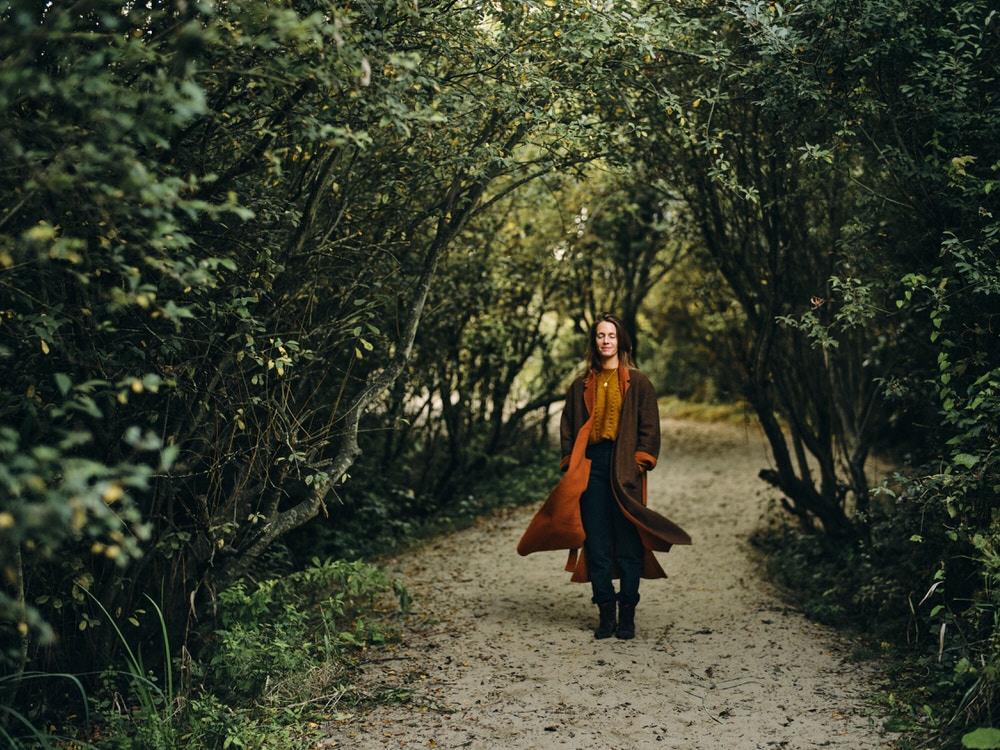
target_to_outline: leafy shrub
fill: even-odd
[[[314,559],[310,568],[253,585],[240,581],[219,594],[215,621],[219,626],[207,633],[202,652],[193,658],[188,654],[172,669],[184,678],[176,695],[170,675],[159,678],[143,666],[141,655],[125,643],[128,671],[105,670],[92,697],[98,727],[86,737],[96,747],[123,750],[158,748],[251,748],[300,745],[311,732],[309,719],[321,709],[350,694],[349,675],[352,651],[387,640],[392,634],[391,611],[385,595],[394,593],[403,612],[408,608],[409,594],[399,580],[390,582],[378,567],[358,561]]]
[[[915,478],[896,475],[892,483],[885,483],[865,519],[866,534],[850,543],[837,543],[821,535],[803,533],[784,518],[757,532],[751,541],[764,555],[765,572],[789,591],[809,617],[825,624],[848,629],[858,635],[858,656],[890,657],[884,666],[892,676],[893,690],[878,699],[894,714],[886,726],[892,731],[919,731],[933,734],[942,747],[957,747],[962,714],[987,712],[997,677],[995,657],[989,654],[996,627],[992,589],[980,588],[982,570],[976,563],[977,549],[954,530],[953,523],[935,495],[919,491],[923,485]]]
[[[276,696],[308,699],[312,679],[329,664],[340,662],[346,650],[385,641],[388,636],[379,600],[391,587],[382,570],[369,564],[342,560],[320,562],[315,558],[311,567],[278,579],[263,581],[250,591],[242,580],[219,594],[218,602],[219,628],[214,631],[207,652],[202,656],[200,668],[204,686],[227,700],[242,703],[263,698],[272,702]]]
[[[341,492],[345,503],[330,510],[336,523],[315,525],[291,536],[288,547],[307,549],[335,558],[371,557],[397,551],[435,534],[468,526],[478,519],[500,510],[541,501],[558,480],[560,474],[558,457],[553,449],[538,449],[530,460],[501,455],[484,458],[481,467],[463,481],[455,483],[446,502],[434,494],[418,494],[383,477],[380,482],[374,470],[368,477],[361,477]]]

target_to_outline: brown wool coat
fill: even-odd
[[[645,550],[643,578],[660,578],[666,575],[651,551],[667,551],[675,544],[691,544],[691,537],[672,521],[646,507],[646,471],[656,465],[660,442],[659,417],[654,390],[648,378],[637,370],[619,367],[619,384],[622,400],[618,437],[615,443],[612,464],[612,490],[625,516],[636,525]],[[585,557],[580,551],[585,537],[581,517],[579,499],[587,487],[591,462],[585,455],[591,425],[596,389],[596,372],[592,370],[576,379],[569,390],[561,421],[562,466],[567,472],[534,516],[517,547],[519,554],[526,555],[536,551],[570,549],[566,570],[573,572],[572,581],[583,582],[589,581]]]

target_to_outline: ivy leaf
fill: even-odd
[[[979,456],[966,453],[958,453],[953,459],[954,463],[971,469],[973,467],[980,461]]]

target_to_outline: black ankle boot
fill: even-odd
[[[631,639],[635,637],[635,630],[634,619],[636,604],[619,603],[618,610],[618,626],[615,634],[618,639]]]
[[[599,604],[599,615],[600,619],[599,624],[594,633],[595,639],[604,639],[614,635],[616,630],[615,609],[615,601]]]

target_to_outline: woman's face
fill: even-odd
[[[617,355],[618,349],[617,329],[613,323],[606,321],[600,321],[596,327],[595,341],[598,353],[601,357],[606,359]]]

